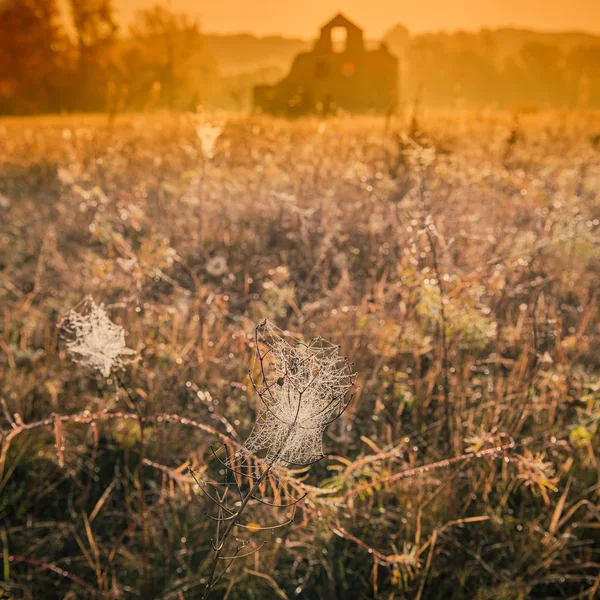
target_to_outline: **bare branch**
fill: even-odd
[[[233,560],[247,557],[257,552],[265,546],[267,542],[265,541],[259,546],[255,549],[245,554],[241,555],[236,554],[236,555],[228,557],[219,557],[220,560],[226,560],[230,559]]]
[[[279,508],[283,508],[287,507],[294,506],[303,500],[308,494],[306,491],[301,497],[290,503],[286,504],[280,504],[270,503],[262,499],[255,496],[251,497],[256,500],[262,504],[273,507]]]

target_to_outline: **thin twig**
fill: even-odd
[[[407,469],[357,488],[352,489],[343,494],[342,498],[350,497],[361,493],[384,484],[421,474],[429,471],[447,467],[459,463],[477,458],[491,457],[499,455],[515,447],[514,441],[509,443],[477,452],[463,454],[458,456],[413,468]]]
[[[440,313],[439,326],[441,337],[442,369],[442,379],[446,424],[446,429],[445,436],[447,439],[448,446],[450,446],[452,426],[449,395],[448,358],[448,354],[446,328],[445,296],[439,264],[436,244],[431,231],[431,225],[426,222],[425,227],[426,235],[430,246],[433,266],[440,298]]]

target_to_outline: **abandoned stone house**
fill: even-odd
[[[254,107],[256,111],[285,116],[294,116],[313,113],[332,113],[339,108],[352,112],[385,112],[395,104],[398,82],[398,61],[382,42],[377,49],[367,49],[362,30],[343,15],[339,14],[321,28],[320,36],[310,52],[299,54],[294,60],[289,74],[276,85],[262,85],[254,87]]]

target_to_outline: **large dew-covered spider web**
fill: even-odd
[[[244,445],[245,453],[260,457],[265,464],[306,466],[323,458],[323,434],[328,425],[342,415],[351,400],[349,393],[355,379],[347,359],[339,355],[339,347],[319,337],[307,342],[296,338],[278,328],[266,320],[257,327],[255,337],[255,355],[250,375],[253,386],[260,399],[260,405],[254,428]]]

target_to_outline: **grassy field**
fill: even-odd
[[[154,598],[201,599],[211,560],[215,523],[203,513],[211,509],[186,467],[220,477],[209,446],[239,447],[250,431],[259,404],[248,379],[256,325],[265,319],[306,339],[319,335],[341,346],[357,374],[355,399],[324,437],[327,458],[307,469],[281,474],[281,487],[308,493],[290,525],[274,531],[238,532],[258,552],[234,563],[213,591],[213,598],[447,599],[594,598],[600,594],[600,317],[600,114],[574,113],[524,115],[460,113],[425,115],[410,123],[372,118],[284,121],[256,117],[184,115],[120,116],[110,125],[100,116],[0,120],[0,398],[1,402],[0,511],[2,598]],[[138,355],[124,371],[106,378],[71,361],[59,334],[60,318],[89,294],[128,332],[126,342]],[[268,526],[285,520],[285,511],[258,504],[251,508],[251,522]],[[208,120],[224,128],[211,153],[203,144]]]

